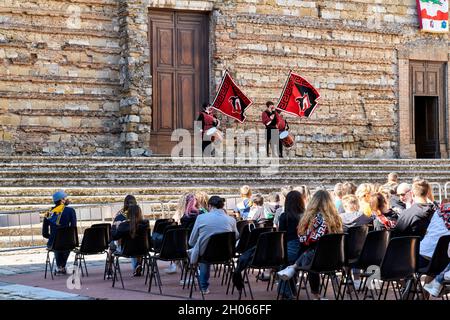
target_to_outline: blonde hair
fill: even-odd
[[[240,188],[240,193],[242,197],[245,197],[250,198],[252,194],[250,186],[246,185],[245,185]]]
[[[300,221],[298,227],[298,234],[305,234],[308,229],[312,229],[314,221],[314,219],[319,212],[321,213],[323,217],[327,227],[329,233],[337,233],[342,232],[342,222],[334,203],[329,192],[325,190],[321,189],[316,191],[310,200],[307,207],[305,212]]]
[[[197,201],[197,205],[199,209],[201,208],[208,209],[208,204],[209,196],[206,192],[202,191],[199,191],[195,193],[195,197]]]
[[[364,199],[366,196],[371,194],[373,190],[373,186],[371,184],[367,183],[361,183],[357,188],[355,194],[359,200]]]
[[[347,195],[345,195],[342,199],[342,204],[346,212],[355,212],[359,210],[359,203],[358,199],[355,195],[351,194]]]
[[[334,189],[334,193],[335,197],[340,198],[344,195],[343,184],[341,183],[337,183],[336,185],[335,183]]]
[[[181,218],[184,214],[185,212],[186,200],[189,195],[191,195],[191,193],[185,193],[183,194],[182,194],[178,201],[174,216],[173,217],[174,220],[178,222],[179,222]]]

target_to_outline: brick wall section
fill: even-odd
[[[119,109],[120,92],[119,71],[120,50],[118,28],[118,6],[116,0],[82,0],[70,1],[42,0],[27,1],[19,0],[1,0],[0,5],[0,154],[67,154],[71,155],[88,154],[119,154],[123,152],[120,140]]]
[[[244,128],[261,127],[259,119],[265,100],[277,100],[290,68],[304,76],[318,88],[322,96],[320,106],[310,120],[287,117],[297,138],[296,146],[291,155],[311,157],[412,157],[413,149],[404,133],[407,123],[400,124],[408,115],[402,103],[409,103],[408,90],[402,89],[401,82],[409,81],[407,74],[400,77],[400,72],[408,72],[407,57],[401,52],[414,48],[424,56],[415,54],[415,58],[434,59],[427,53],[431,47],[448,54],[448,35],[423,34],[419,32],[415,0],[342,0],[338,1],[262,0],[208,1],[176,0],[95,0],[53,1],[19,1],[5,0],[0,27],[0,75],[8,75],[0,78],[0,141],[3,153],[44,152],[54,153],[74,149],[73,153],[105,154],[111,152],[118,154],[139,155],[149,149],[152,94],[148,34],[148,8],[162,8],[211,12],[211,75],[211,98],[225,69],[229,69],[236,80],[255,102]],[[61,12],[72,3],[82,8],[81,20],[84,25],[83,31],[66,27],[67,16]],[[238,125],[229,121],[223,121],[230,127]]]

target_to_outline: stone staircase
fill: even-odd
[[[201,190],[227,197],[237,196],[240,185],[248,184],[254,188],[254,192],[266,194],[283,186],[305,184],[313,188],[321,185],[332,188],[336,182],[351,181],[357,184],[364,182],[373,182],[384,183],[388,173],[394,171],[398,173],[402,181],[411,181],[414,176],[421,176],[432,182],[440,183],[442,187],[450,180],[450,159],[342,159],[304,158],[280,159],[279,164],[273,159],[272,167],[262,160],[257,163],[244,163],[243,159],[221,161],[212,159],[190,159],[162,157],[131,158],[121,157],[47,157],[22,156],[18,157],[0,157],[0,211],[23,210],[48,208],[52,193],[59,189],[65,189],[74,204],[95,204],[121,202],[126,194],[135,194],[139,201],[176,201],[183,192]]]

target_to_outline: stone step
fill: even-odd
[[[207,176],[201,177],[169,177],[131,177],[127,176],[121,177],[116,176],[106,177],[91,177],[71,179],[55,177],[41,178],[5,178],[0,180],[0,186],[5,187],[12,186],[33,186],[37,187],[50,186],[61,186],[61,188],[69,186],[91,186],[89,185],[102,186],[118,185],[127,186],[151,186],[158,187],[162,185],[169,186],[181,186],[198,185],[206,188],[210,186],[217,185],[225,186],[230,185],[248,184],[250,183],[264,185],[291,185],[306,184],[311,186],[328,185],[332,185],[338,182],[347,181],[352,181],[357,184],[365,182],[380,183],[384,183],[386,179],[384,175],[378,175],[374,176],[370,174],[364,175],[342,174],[336,172],[331,175],[325,176],[321,173],[316,176],[303,175],[297,176],[261,176],[257,175],[251,176],[247,176],[221,177],[214,180]],[[428,180],[441,183],[445,183],[450,180],[450,176],[439,176],[430,178],[425,176]],[[413,177],[412,175],[405,180],[410,181]]]
[[[11,157],[5,156],[0,156],[0,164],[37,164],[41,163],[46,164],[70,164],[103,163],[128,164],[137,163],[145,164],[154,163],[186,163],[184,164],[195,163],[199,164],[201,163],[208,164],[217,161],[215,158],[186,158],[156,157],[137,157],[133,158],[123,157],[71,157],[57,156],[53,157],[37,156],[15,156]],[[393,164],[398,165],[403,164],[426,165],[434,164],[437,165],[445,165],[450,166],[450,159],[366,159],[344,158],[300,158],[296,157],[288,159],[288,158],[279,159],[279,164],[294,163],[325,163],[348,164]],[[239,161],[245,161],[245,158],[237,158],[235,159],[222,160],[223,162],[228,161],[232,163],[239,163]],[[257,163],[265,163],[276,160],[272,159],[260,158]]]
[[[237,176],[244,179],[252,177],[256,174],[261,176],[294,177],[302,176],[306,178],[320,175],[325,177],[330,175],[342,177],[353,176],[372,176],[374,175],[385,178],[391,170],[356,170],[342,170],[338,168],[329,168],[320,170],[310,168],[305,168],[301,170],[273,170],[260,168],[255,170],[242,170],[238,169],[232,170],[184,170],[180,169],[174,170],[145,170],[140,171],[132,170],[123,170],[117,171],[113,170],[105,171],[74,171],[70,170],[64,171],[36,171],[32,172],[22,171],[0,171],[0,183],[18,179],[24,180],[31,179],[54,179],[54,177],[64,176],[65,180],[80,180],[102,178],[126,179],[130,177],[138,177],[142,179],[173,178],[190,177],[194,178],[211,177],[221,179],[226,177],[229,178]],[[446,170],[397,170],[397,172],[402,179],[406,179],[416,176],[426,176],[428,179],[432,177],[450,177],[450,171]]]

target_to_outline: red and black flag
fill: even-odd
[[[213,102],[211,106],[215,109],[230,117],[235,119],[242,123],[245,121],[246,117],[245,113],[250,106],[253,102],[243,93],[233,80],[227,70],[221,82],[219,89]]]
[[[289,76],[287,80],[278,103],[277,108],[291,114],[301,117],[310,117],[317,106],[320,95],[318,91],[306,80],[299,75],[290,71]]]

